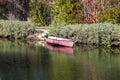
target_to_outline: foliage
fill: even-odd
[[[31,23],[23,21],[22,22],[18,21],[12,21],[4,20],[0,20],[0,36],[3,37],[16,38],[14,39],[21,38],[26,38],[29,34],[29,32],[34,32],[34,27],[32,26],[35,26]]]
[[[97,14],[99,5],[98,7],[98,1],[96,0],[83,0],[83,4],[84,8],[83,7],[84,13],[84,22],[87,23],[96,23],[97,21]]]
[[[92,44],[101,45],[110,46],[114,43],[113,42],[117,41],[120,42],[120,26],[107,23],[101,23],[97,24],[84,24],[68,25],[59,27],[55,28],[54,28],[51,30],[49,35],[60,37],[68,38],[73,40],[75,43],[84,44]]]
[[[77,2],[74,2],[73,12],[76,14],[75,18],[75,22],[78,23],[83,23],[84,21],[83,9],[83,5],[81,1],[77,0],[75,1]]]
[[[58,36],[57,35],[58,31],[59,33],[60,28],[66,25],[66,23],[64,22],[58,22],[60,23],[51,24],[50,27],[51,27],[50,31],[50,35]]]
[[[103,11],[99,13],[98,18],[99,22],[105,22],[116,23],[120,23],[119,21],[120,15],[120,8],[118,7],[112,7],[107,9],[106,9]]]
[[[29,4],[30,0],[0,0],[0,19],[5,19],[14,20],[27,21],[27,19],[29,16]]]
[[[75,18],[76,16],[74,12],[73,11],[73,3],[71,3],[71,0],[55,0],[55,3],[53,7],[54,19],[55,23],[58,22],[62,22],[71,23],[75,23]]]
[[[51,5],[48,4],[47,1],[43,0],[37,0],[39,1],[34,2],[36,1],[31,1],[30,4],[30,10],[31,8],[30,13],[32,21],[36,23],[37,26],[45,26],[50,24],[51,22]]]

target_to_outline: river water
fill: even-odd
[[[120,80],[120,54],[119,49],[99,48],[82,46],[82,47],[67,48],[59,47],[52,47],[49,45],[46,46],[46,47],[31,45],[27,43],[24,43],[20,41],[14,41],[0,40],[0,80]]]

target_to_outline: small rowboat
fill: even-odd
[[[47,43],[59,45],[69,47],[73,47],[74,43],[71,39],[61,38],[49,36],[50,37],[46,37],[45,40]]]

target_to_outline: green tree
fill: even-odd
[[[26,21],[29,15],[29,4],[30,0],[0,0],[0,16],[3,18],[11,20],[17,20]]]
[[[118,7],[111,7],[109,8],[108,8],[104,10],[99,13],[98,18],[99,22],[105,22],[116,23],[120,23],[119,21],[120,19],[120,8]]]
[[[45,26],[50,24],[51,22],[51,11],[52,7],[51,3],[50,5],[48,1],[44,0],[31,0],[30,7],[30,13],[32,21],[36,23],[37,25],[41,26]]]
[[[75,23],[75,17],[76,15],[73,11],[73,6],[74,6],[72,2],[71,1],[73,0],[55,0],[55,3],[53,7],[54,18],[54,22],[62,22],[71,23]]]

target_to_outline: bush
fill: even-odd
[[[71,23],[75,23],[75,18],[73,18],[77,15],[73,12],[73,6],[74,8],[73,2],[72,4],[71,0],[55,0],[55,3],[53,7],[54,19],[55,22],[62,22]],[[72,15],[73,15],[73,16],[72,17]]]
[[[55,23],[50,25],[51,29],[50,30],[50,35],[59,36],[57,34],[59,31],[60,27],[62,27],[66,25],[66,23],[64,22],[58,22],[60,23]]]
[[[29,34],[30,32],[34,32],[34,27],[32,26],[35,26],[31,23],[23,21],[22,22],[18,21],[12,21],[4,20],[0,20],[0,36],[3,37],[16,38],[14,39],[21,38],[26,38]]]
[[[105,10],[99,13],[98,18],[99,22],[105,22],[116,23],[120,23],[119,19],[120,21],[120,8],[118,7],[113,7],[111,8],[112,7],[108,8]]]
[[[54,36],[67,38],[72,39],[75,43],[84,44],[93,44],[98,45],[111,46],[115,41],[120,42],[120,26],[107,23],[100,23],[98,24],[81,24],[71,25],[67,25],[65,26],[52,28],[52,29],[49,34],[50,35]],[[114,44],[116,44],[115,42]]]
[[[51,24],[51,18],[52,14],[51,16],[51,10],[52,6],[49,4],[47,4],[49,3],[44,0],[42,0],[35,2],[36,1],[31,1],[30,4],[30,13],[32,21],[35,22],[36,26],[46,26],[50,24]]]

